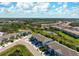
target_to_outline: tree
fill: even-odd
[[[79,53],[79,47],[76,47],[76,49]]]

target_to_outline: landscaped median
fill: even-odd
[[[24,45],[18,44],[20,45],[16,45],[0,53],[0,56],[33,56],[33,55]]]

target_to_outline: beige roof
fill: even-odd
[[[79,35],[79,31],[73,28],[70,28],[70,29],[59,26],[53,26],[51,27],[55,27],[63,30],[71,33],[77,35]]]
[[[34,37],[39,41],[43,42],[43,43],[54,40],[49,38],[48,38],[40,34],[36,34],[32,36]]]
[[[78,52],[67,47],[55,41],[51,43],[47,46],[50,47],[52,49],[56,50],[57,51],[65,56],[78,56],[79,54],[79,52]]]

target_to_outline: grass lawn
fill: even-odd
[[[57,31],[58,34],[65,38],[65,39],[70,41],[77,45],[79,45],[79,38],[77,38],[77,39],[66,34],[60,31]]]
[[[33,56],[33,54],[23,45],[17,45],[15,46],[14,46],[0,53],[0,56]]]

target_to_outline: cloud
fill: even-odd
[[[43,3],[36,2],[38,3],[34,3],[24,2],[19,2],[21,3],[18,2],[16,6],[17,9],[25,10],[28,11],[26,10],[30,10],[34,12],[40,11],[38,12],[43,11],[47,11],[49,6],[49,3],[45,3],[41,2]]]
[[[0,13],[1,13],[5,14],[4,13],[8,14],[12,14],[13,12],[12,8],[13,10],[14,8],[14,6],[10,3],[12,2],[0,2],[0,5],[4,6],[0,8]],[[7,8],[5,7],[10,6]]]
[[[26,9],[30,8],[33,4],[28,2],[17,2],[16,8],[22,9]]]
[[[49,7],[49,3],[38,3],[37,8],[39,8],[40,11],[47,11]]]
[[[56,6],[57,5],[53,5],[52,8],[55,8]]]
[[[0,2],[0,4],[5,5],[6,6],[10,4],[10,2]]]
[[[70,10],[67,8],[68,6],[69,5],[65,4],[57,8],[56,9],[56,13],[58,16],[71,17],[78,17],[79,15],[79,6],[73,6]]]
[[[67,2],[57,2],[58,4],[56,5],[54,4],[53,5],[50,5],[50,2],[17,2],[15,6],[14,5],[13,6],[11,2],[8,2],[8,3],[7,2],[4,2],[4,3],[0,3],[0,5],[9,6],[7,9],[6,7],[2,7],[0,8],[0,13],[6,14],[7,15],[8,14],[8,15],[13,15],[16,17],[15,15],[18,15],[18,16],[28,16],[28,15],[32,17],[32,16],[35,17],[35,16],[38,16],[39,17],[39,16],[42,16],[43,17],[44,16],[45,17],[46,16],[47,17],[48,16],[48,17],[58,16],[58,17],[61,16],[62,17],[63,16],[73,17],[74,16],[74,17],[79,15],[79,6],[72,6],[72,7],[70,7],[70,9],[68,8],[69,5],[68,4]],[[71,9],[71,10],[70,10]]]

